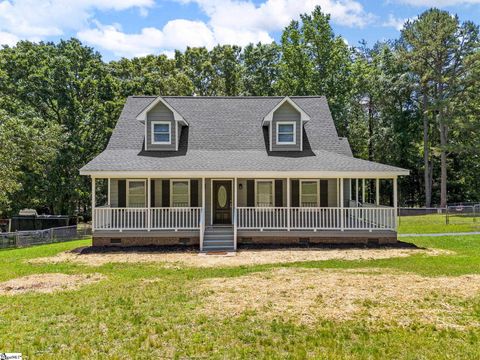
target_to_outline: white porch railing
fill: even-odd
[[[343,218],[343,230],[396,230],[395,215],[395,209],[386,207],[370,208],[311,207],[300,207],[296,208],[278,207],[270,207],[266,208],[258,207],[239,207],[237,210],[237,225],[238,229],[257,229],[262,230],[266,229],[317,230],[342,230],[342,216]]]
[[[280,207],[238,207],[236,216],[237,222],[237,227],[240,229],[286,229],[288,225],[288,208]]]
[[[118,208],[102,207],[94,209],[94,230],[171,230],[200,229],[202,207],[180,207],[158,208]],[[148,216],[150,216],[150,228],[148,222]]]

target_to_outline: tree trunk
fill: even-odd
[[[440,132],[441,154],[441,192],[440,207],[447,207],[447,156],[446,152],[447,140],[447,125],[440,123]]]
[[[373,143],[374,129],[373,102],[370,96],[368,106],[368,161],[374,161],[374,150]],[[368,203],[374,203],[374,188],[373,183],[370,179],[368,182]]]
[[[429,149],[429,122],[427,112],[427,98],[426,89],[422,89],[424,93],[423,96],[422,110],[423,122],[424,160],[424,183],[425,189],[425,207],[431,207],[431,196],[432,186],[430,172]]]

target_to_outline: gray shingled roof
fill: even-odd
[[[402,169],[359,159],[353,158],[348,141],[338,137],[325,97],[292,97],[291,99],[312,118],[304,125],[304,152],[268,152],[268,134],[266,128],[262,127],[262,120],[284,97],[163,97],[190,125],[182,129],[178,151],[143,151],[145,124],[136,120],[136,116],[157,97],[145,96],[133,96],[128,98],[106,150],[81,169],[82,173],[93,171],[233,171],[347,171],[406,172]]]

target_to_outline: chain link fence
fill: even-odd
[[[473,222],[477,222],[480,215],[480,204],[476,204],[474,205],[451,205],[447,207],[446,216],[446,224],[456,224]]]
[[[459,224],[480,223],[480,204],[453,204],[443,208],[398,208],[399,221],[401,222],[403,218],[416,218],[419,222],[423,217],[426,222],[432,223],[435,219],[435,223],[452,224],[459,225]]]
[[[75,225],[71,226],[53,228],[42,230],[23,231],[0,233],[0,248],[16,248],[37,245],[55,243],[83,239],[87,238],[91,236],[91,229],[87,227],[78,227]]]

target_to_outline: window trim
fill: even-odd
[[[275,180],[273,179],[255,179],[255,186],[254,197],[255,195],[254,202],[254,207],[264,208],[266,207],[257,206],[257,202],[258,186],[257,187],[258,182],[270,182],[272,185],[272,206],[269,207],[275,207]]]
[[[129,204],[130,196],[129,191],[130,193],[130,182],[143,182],[145,194],[144,195],[145,199],[145,203],[144,207],[139,207],[142,208],[147,207],[147,200],[148,202],[147,195],[147,187],[146,179],[126,179],[126,207],[128,208],[132,207]]]
[[[189,179],[170,179],[170,207],[174,208],[173,203],[173,183],[176,182],[187,182],[188,194],[187,202],[187,206],[185,207],[191,207],[191,180]]]
[[[302,204],[302,197],[303,193],[302,188],[303,190],[302,184],[305,182],[315,182],[317,185],[316,204],[315,208],[316,207],[320,207],[320,180],[318,179],[300,179],[299,188],[299,207],[303,207]]]
[[[169,121],[151,121],[151,144],[154,145],[170,145],[172,141],[172,123]],[[169,140],[167,141],[155,141],[155,137],[153,136],[155,135],[154,128],[156,124],[167,124],[169,128],[168,134],[169,136]]]
[[[296,145],[296,130],[297,122],[295,121],[280,121],[276,122],[276,141],[277,145]],[[293,142],[283,142],[279,141],[279,134],[280,136],[279,129],[280,125],[293,125]]]

